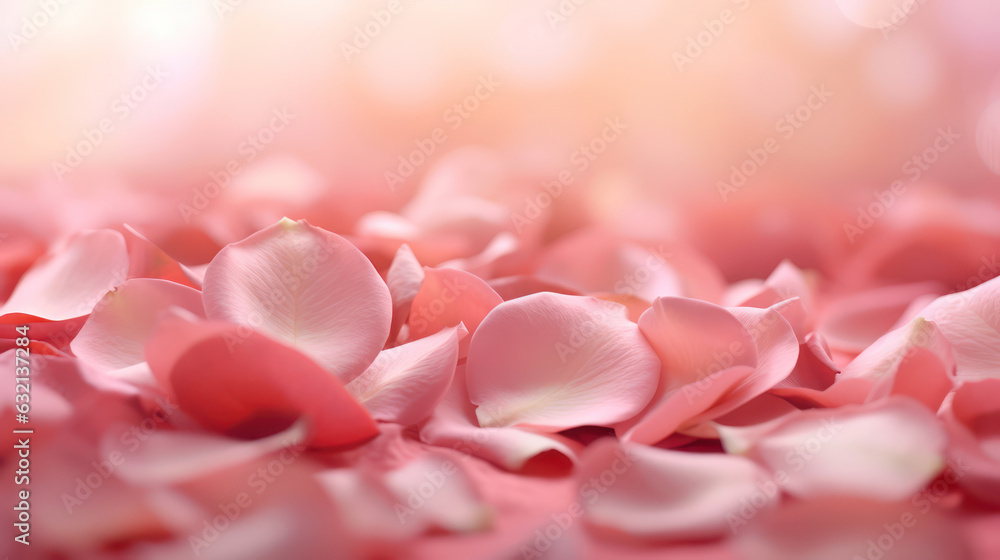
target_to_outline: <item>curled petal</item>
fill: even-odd
[[[968,290],[940,297],[921,311],[919,315],[935,323],[954,348],[957,364],[957,376],[961,381],[989,377],[1000,377],[1000,370],[997,366],[1000,361],[1000,276]]]
[[[163,380],[181,408],[208,429],[232,435],[269,435],[285,427],[295,418],[306,417],[310,424],[308,443],[315,447],[344,445],[367,440],[379,432],[368,412],[348,393],[339,380],[299,351],[262,334],[228,323],[194,323],[175,316],[163,319],[147,344],[148,361],[158,379]]]
[[[451,383],[458,359],[459,341],[468,334],[461,322],[457,327],[448,327],[428,337],[383,351],[371,366],[360,376],[345,386],[369,411],[376,420],[407,425],[415,424],[427,418],[441,400]]]
[[[23,275],[11,296],[0,310],[0,315],[11,313],[22,313],[50,320],[65,320],[87,315],[105,293],[126,280],[129,267],[129,259],[125,241],[121,234],[112,230],[94,230],[78,233],[41,259]]]
[[[89,363],[108,370],[116,370],[136,365],[144,361],[143,346],[161,312],[172,307],[178,307],[196,315],[204,315],[200,292],[187,286],[164,280],[141,278],[135,278],[127,281],[115,290],[107,293],[90,315],[71,345],[74,354]]]

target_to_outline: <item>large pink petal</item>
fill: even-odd
[[[756,346],[750,334],[739,320],[721,306],[693,299],[668,297],[655,300],[651,308],[641,315],[638,322],[639,328],[656,353],[661,363],[660,379],[651,402],[641,414],[616,426],[616,431],[626,439],[652,445],[686,424],[688,419],[714,406],[746,377],[752,374],[757,362]]]
[[[757,351],[757,362],[754,373],[742,381],[732,392],[725,407],[720,407],[716,412],[721,414],[732,410],[769,390],[788,376],[794,368],[798,358],[799,347],[798,340],[790,324],[780,313],[782,303],[766,309],[748,308],[733,308],[729,310],[737,319],[741,321],[752,337]]]
[[[585,425],[608,425],[631,418],[649,403],[658,382],[659,360],[636,326],[625,318],[623,306],[583,297],[541,293],[502,303],[489,314],[473,337],[467,368],[469,396],[477,406],[477,416],[481,426],[531,425],[550,432]]]
[[[299,348],[346,383],[359,375],[375,358],[385,343],[389,333],[392,307],[389,291],[368,259],[356,248],[343,238],[302,221],[284,220],[222,249],[209,266],[205,276],[203,290],[206,314],[210,319],[227,321],[253,327]]]
[[[691,428],[699,422],[712,418],[704,413],[724,403],[732,390],[753,373],[753,367],[745,365],[736,365],[711,374],[696,382],[673,389],[657,398],[637,418],[622,423],[616,426],[616,431],[623,440],[647,444],[654,444],[662,440],[676,431]]]
[[[920,316],[935,322],[954,349],[957,361],[957,375],[960,380],[967,380],[988,377],[1000,377],[1000,369],[997,365],[1000,361],[1000,276],[969,290],[940,297],[921,311]]]
[[[406,425],[416,424],[429,416],[443,397],[451,383],[458,359],[459,341],[468,334],[461,322],[457,327],[449,327],[422,339],[382,351],[371,366],[361,375],[346,385],[346,389],[361,403],[366,407],[374,419]]]
[[[729,532],[731,519],[736,518],[746,502],[760,503],[760,508],[767,508],[776,502],[780,494],[763,469],[747,458],[722,454],[706,454],[665,450],[639,445],[620,446],[612,440],[602,440],[591,447],[584,456],[578,476],[581,482],[580,494],[588,523],[610,532],[646,539],[687,541],[718,537]]]
[[[868,496],[886,501],[905,500],[935,477],[944,465],[945,433],[933,413],[914,400],[904,397],[892,398],[864,405],[850,405],[835,409],[816,409],[790,414],[766,424],[744,428],[719,427],[727,450],[746,454],[771,469],[786,492],[799,497],[842,495]]]
[[[652,308],[641,315],[638,326],[660,359],[662,376],[659,392],[664,393],[676,388],[705,379],[710,375],[729,367],[740,365],[755,367],[758,360],[756,344],[751,334],[739,319],[727,310],[711,303],[685,298],[666,297],[655,299]]]
[[[207,428],[218,432],[254,435],[282,427],[292,418],[304,416],[310,421],[309,444],[318,447],[344,445],[365,440],[377,434],[378,430],[368,412],[348,393],[339,380],[302,353],[271,338],[240,326],[223,323],[194,323],[176,316],[163,319],[147,343],[148,360],[158,379],[164,380],[181,408]]]
[[[22,276],[12,295],[0,310],[0,315],[11,313],[23,313],[51,320],[64,320],[87,315],[108,291],[126,280],[129,267],[129,259],[125,241],[121,234],[112,230],[92,230],[76,234],[47,254]]]
[[[93,311],[70,346],[74,354],[89,363],[108,370],[116,370],[135,365],[144,361],[143,346],[151,332],[160,313],[170,307],[178,307],[196,315],[203,315],[201,295],[197,290],[165,280],[142,278],[135,278],[127,281],[116,289],[107,293]]]

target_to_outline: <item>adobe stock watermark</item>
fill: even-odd
[[[116,125],[115,119],[111,117],[105,117],[96,123],[95,127],[81,129],[82,138],[75,143],[66,147],[66,155],[62,160],[52,162],[51,167],[57,179],[62,181],[64,176],[81,165],[84,159],[94,153],[99,146],[104,143],[107,137],[115,131]],[[151,65],[146,67],[146,72],[138,83],[127,91],[118,96],[112,103],[110,109],[111,114],[120,122],[129,118],[132,114],[149,95],[160,86],[165,78],[170,76],[158,66]]]
[[[774,130],[781,137],[771,136],[765,139],[759,147],[751,148],[746,151],[747,157],[740,163],[732,166],[728,182],[720,180],[715,183],[723,202],[727,202],[731,196],[737,193],[747,183],[748,179],[754,175],[770,161],[771,156],[778,152],[783,142],[790,140],[804,124],[826,105],[834,95],[833,91],[828,90],[825,84],[811,87],[807,100],[775,122]]]
[[[398,500],[394,505],[394,510],[400,524],[406,523],[407,519],[426,506],[436,493],[441,490],[450,478],[460,471],[457,463],[450,459],[444,459],[438,469],[424,474],[425,479],[415,488],[410,488],[405,504]],[[490,439],[492,432],[488,429],[479,429],[472,432],[469,436],[461,438],[450,447],[460,454],[458,461],[462,463],[468,462]],[[480,410],[477,414],[483,414],[481,420],[490,425],[498,425],[496,418],[492,413]]]
[[[952,293],[961,293],[967,291],[995,278],[1000,274],[1000,260],[998,260],[998,254],[995,253],[989,257],[981,257],[980,261],[982,264],[977,270],[975,274],[963,282],[956,285]]]
[[[405,505],[398,501],[393,506],[399,523],[404,524],[408,517],[415,515],[417,511],[425,507],[430,499],[440,490],[444,487],[448,480],[458,472],[458,466],[454,461],[447,459],[441,463],[440,468],[424,473],[425,480],[415,487],[410,487]]]
[[[411,324],[412,329],[423,332],[427,329],[430,322],[438,318],[448,307],[456,302],[463,292],[470,287],[469,283],[463,281],[459,275],[443,280],[443,288],[440,294],[423,307],[417,313],[411,313],[410,317],[407,322]]]
[[[68,514],[72,515],[81,506],[94,495],[109,478],[115,473],[117,469],[127,461],[127,455],[117,449],[108,453],[104,459],[95,460],[90,464],[93,468],[88,474],[75,478],[76,485],[72,493],[63,493],[61,499]],[[169,422],[169,418],[179,409],[179,405],[167,399],[156,398],[157,409],[153,411],[137,425],[132,426],[119,437],[119,441],[126,449],[127,453],[133,453],[138,450],[147,439],[162,426]]]
[[[47,26],[63,12],[63,8],[72,2],[72,0],[37,0],[38,8],[30,14],[22,17],[17,32],[11,31],[7,32],[7,38],[12,50],[16,54],[33,39]]]
[[[582,348],[586,347],[591,339],[601,333],[603,327],[612,322],[621,319],[623,306],[616,302],[598,299],[600,307],[596,315],[591,319],[582,321],[574,326],[567,340],[557,342],[555,348],[561,362],[565,364],[572,355]],[[615,295],[632,295],[643,285],[652,278],[652,273],[664,267],[672,254],[666,251],[662,244],[655,248],[647,248],[648,253],[643,263],[633,271],[617,281],[613,288]]]
[[[555,179],[542,182],[542,189],[524,199],[524,210],[520,213],[511,213],[511,219],[517,234],[521,234],[527,226],[544,214],[544,210],[548,209],[563,193],[565,188],[573,184],[575,180],[575,173],[581,173],[587,170],[594,161],[619,139],[628,128],[628,124],[623,122],[620,116],[612,118],[606,118],[601,132],[580,146],[572,152],[569,158],[570,167],[560,170]]]
[[[735,8],[728,7],[721,10],[716,17],[710,19],[702,20],[702,25],[704,29],[693,35],[689,35],[682,51],[675,50],[672,55],[673,60],[678,70],[682,72],[699,58],[722,35],[729,26],[736,22],[739,14],[747,10],[750,4],[750,0],[732,0]]]
[[[853,222],[848,222],[843,225],[844,232],[848,240],[852,244],[875,224],[876,220],[882,217],[895,203],[901,197],[907,192],[909,185],[919,180],[941,157],[945,153],[949,151],[961,137],[950,126],[937,128],[937,134],[929,146],[903,163],[901,170],[904,176],[909,177],[908,182],[901,179],[893,181],[887,189],[873,192],[874,201],[863,207],[857,207],[857,216]]]
[[[577,13],[578,8],[588,3],[591,0],[560,0],[554,9],[547,9],[544,14],[549,25],[553,31],[557,29],[560,24],[564,23]]]
[[[243,5],[245,0],[212,0],[212,6],[220,20],[224,20],[227,15]]]
[[[594,505],[639,459],[630,449],[625,450],[617,449],[611,464],[598,475],[591,477],[582,483],[578,492],[580,497],[569,504],[565,511],[549,514],[552,521],[534,531],[534,539],[530,545],[524,544],[519,548],[524,560],[531,560],[542,557],[585,513],[584,502],[588,505]]]
[[[352,63],[352,58],[360,54],[371,45],[373,40],[381,34],[395,18],[402,12],[404,7],[401,0],[389,0],[384,8],[370,11],[370,18],[362,24],[355,26],[353,36],[350,42],[341,41],[339,46],[348,64]]]
[[[712,361],[704,367],[696,371],[696,380],[685,385],[682,390],[688,403],[692,404],[696,398],[702,395],[715,380],[713,375],[734,365],[736,359],[744,355],[748,351],[740,341],[732,341],[728,346],[715,349],[712,354]],[[760,340],[764,335],[764,331],[771,328],[781,316],[777,310],[772,309],[748,331],[752,340]],[[781,291],[777,294],[783,301],[795,296],[789,293]]]
[[[727,514],[726,520],[733,535],[737,533],[739,528],[746,525],[775,498],[790,481],[789,472],[798,472],[814,459],[823,453],[824,447],[836,438],[841,428],[837,423],[837,417],[822,419],[820,426],[815,433],[787,452],[784,460],[789,470],[781,469],[774,470],[770,479],[756,482],[757,489],[749,496],[741,498],[739,510]]]
[[[876,24],[882,35],[883,39],[887,39],[907,23],[928,0],[898,0],[892,4],[892,11],[888,18],[878,20]]]
[[[274,109],[267,124],[248,136],[238,145],[237,152],[242,157],[230,159],[221,170],[209,172],[210,181],[199,188],[193,189],[190,203],[178,203],[178,210],[185,224],[190,224],[193,219],[198,216],[228,187],[233,178],[241,173],[245,167],[256,159],[297,116],[289,112],[286,106],[279,109]]]
[[[396,192],[399,185],[414,174],[416,170],[424,164],[449,137],[444,127],[435,127],[428,136],[414,140],[415,149],[404,155],[398,155],[396,169],[384,171],[384,178],[391,192]],[[470,93],[447,108],[442,115],[442,121],[452,131],[456,131],[481,107],[482,103],[490,99],[502,83],[494,79],[493,74],[487,74],[478,78],[477,84]]]
[[[249,489],[238,492],[231,501],[221,502],[217,505],[219,513],[208,519],[203,520],[202,527],[198,533],[189,535],[188,540],[189,545],[196,556],[200,556],[202,552],[216,542],[233,523],[239,520],[245,510],[253,506],[254,498],[263,494],[305,450],[305,445],[298,443],[286,445],[269,461],[247,477],[246,485]]]
[[[953,462],[949,461],[943,474],[927,487],[916,494],[911,500],[910,507],[901,513],[898,517],[883,524],[883,532],[876,537],[866,541],[864,554],[855,554],[851,560],[880,560],[900,542],[910,530],[917,526],[922,516],[927,515],[950,491],[966,473],[968,466],[961,461]]]
[[[234,353],[238,347],[251,337],[264,322],[266,318],[274,315],[278,307],[287,303],[288,299],[287,293],[293,293],[299,290],[303,283],[310,279],[318,270],[320,265],[332,256],[334,250],[332,243],[320,242],[311,253],[298,260],[283,272],[281,280],[287,290],[280,288],[275,288],[259,300],[262,310],[252,309],[243,316],[234,321],[236,325],[235,333],[227,332],[222,336],[230,354]],[[288,235],[287,229],[282,235]]]

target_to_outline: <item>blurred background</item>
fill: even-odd
[[[521,234],[515,217],[549,212],[539,238],[550,239],[592,221],[632,236],[685,238],[712,259],[729,279],[766,275],[783,256],[827,272],[869,238],[864,213],[905,206],[907,216],[929,213],[995,234],[1000,162],[1000,5],[989,0],[721,0],[694,2],[571,0],[479,2],[432,0],[327,1],[323,0],[7,0],[0,5],[0,179],[9,260],[12,239],[38,245],[73,230],[129,223],[189,265],[203,264],[219,248],[289,213],[340,233],[384,231],[396,226],[371,220],[373,211],[399,212],[419,223],[413,201],[418,192],[474,192],[509,209],[506,229]],[[551,208],[542,194],[556,181],[562,185]]]

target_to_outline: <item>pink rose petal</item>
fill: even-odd
[[[361,375],[346,385],[346,389],[362,404],[366,407],[374,419],[406,425],[416,424],[429,416],[443,397],[452,381],[458,359],[459,341],[468,334],[461,322],[457,327],[448,327],[430,336],[399,346],[382,351],[371,366]]]
[[[346,383],[361,374],[382,348],[389,334],[392,305],[388,289],[366,257],[345,239],[302,221],[296,222],[286,219],[239,242],[223,248],[213,260],[206,273],[203,288],[206,315],[212,320],[223,320],[252,327],[298,347]]]
[[[491,312],[474,335],[470,348],[467,372],[470,400],[478,406],[476,413],[482,427],[525,425],[552,432],[581,425],[608,425],[631,418],[648,403],[656,387],[660,362],[635,325],[626,319],[624,307],[590,298],[542,293],[502,303]]]
[[[87,315],[105,293],[126,280],[129,268],[129,259],[125,241],[120,233],[110,230],[92,230],[76,234],[52,250],[23,275],[13,293],[0,310],[0,315],[11,313],[23,313],[51,320],[65,320]]]

